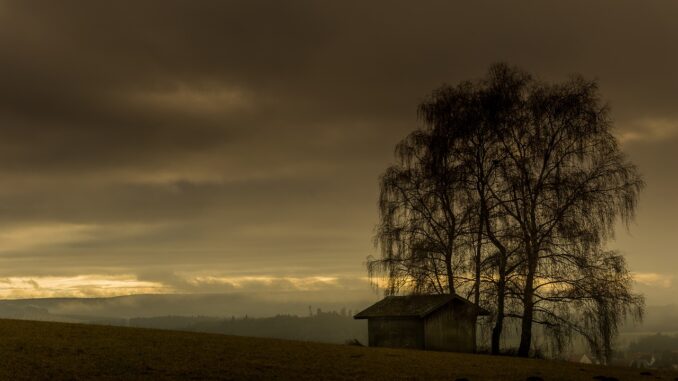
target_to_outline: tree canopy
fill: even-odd
[[[396,146],[396,161],[380,178],[379,219],[375,241],[382,255],[368,258],[368,271],[372,279],[385,279],[387,293],[458,293],[493,311],[491,351],[499,354],[505,318],[520,321],[521,339],[518,354],[526,357],[532,348],[533,326],[542,327],[558,351],[574,333],[582,335],[601,359],[611,356],[611,341],[627,314],[641,319],[644,304],[642,296],[632,293],[630,276],[623,257],[606,249],[606,242],[613,236],[615,224],[620,220],[628,224],[633,217],[644,184],[636,167],[625,157],[614,135],[608,108],[600,99],[597,83],[576,75],[561,83],[549,83],[538,80],[525,71],[502,63],[493,65],[484,79],[437,88],[419,107],[419,119],[424,123]]]

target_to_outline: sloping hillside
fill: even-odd
[[[182,332],[58,323],[6,320],[0,320],[0,379],[47,379],[54,380],[95,379],[99,380],[124,379],[198,379],[202,380],[277,379],[283,380],[408,379],[526,380],[530,376],[534,380],[589,380],[613,377],[619,380],[649,379],[678,380],[678,374],[651,370],[652,375],[641,375],[640,371],[635,370],[503,357],[355,347],[350,346]]]

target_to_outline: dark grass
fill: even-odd
[[[596,379],[641,380],[657,379],[674,380],[676,373],[653,371],[651,376],[642,376],[638,370],[506,357],[374,348],[196,333],[102,326],[9,320],[0,320],[0,380],[246,380],[250,379],[295,380],[391,380],[395,379],[410,380],[528,380],[592,380]]]

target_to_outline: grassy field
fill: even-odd
[[[6,320],[0,320],[0,380],[132,380],[136,379],[205,380],[273,379],[282,380],[382,380],[405,379],[448,380],[529,380],[581,380],[655,380],[678,380],[678,374],[651,370],[651,375],[643,375],[637,370],[504,357],[373,348],[195,333],[73,324]]]

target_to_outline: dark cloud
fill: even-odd
[[[577,1],[564,3],[479,1],[474,3],[385,1],[368,2],[182,1],[62,1],[0,0],[0,180],[0,225],[7,243],[0,250],[4,275],[104,273],[147,274],[157,271],[168,284],[176,271],[307,276],[338,273],[363,276],[365,256],[374,253],[370,239],[376,218],[377,177],[392,159],[393,144],[416,126],[416,104],[438,85],[481,77],[491,63],[502,60],[522,67],[547,80],[561,80],[575,72],[600,81],[602,96],[610,103],[624,146],[645,175],[649,185],[638,216],[638,236],[620,234],[619,247],[627,252],[633,268],[645,273],[661,273],[672,250],[666,230],[678,210],[675,194],[678,187],[670,172],[678,151],[678,76],[674,73],[678,63],[678,4],[669,2]]]

